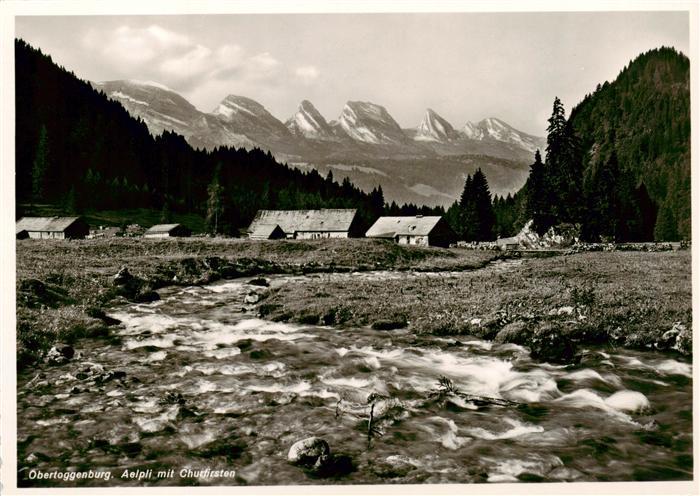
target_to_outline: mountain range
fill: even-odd
[[[347,177],[368,191],[381,183],[388,201],[449,205],[459,195],[464,177],[480,167],[484,169],[495,194],[503,195],[517,191],[524,183],[529,165],[536,149],[544,150],[545,140],[520,131],[499,119],[487,118],[477,123],[468,122],[459,130],[432,109],[427,109],[423,119],[415,128],[403,129],[383,106],[371,102],[349,101],[343,106],[337,119],[328,121],[309,100],[303,100],[295,113],[284,122],[276,118],[260,103],[244,96],[228,95],[210,112],[202,112],[176,92],[159,83],[134,80],[118,80],[92,83],[94,87],[122,104],[130,114],[143,120],[154,136],[166,131],[173,131],[183,136],[192,147],[211,150],[220,146],[252,148],[256,147],[269,151],[279,160],[302,169],[314,168],[323,174],[333,171],[337,177]],[[438,176],[436,172],[451,174],[447,178]]]
[[[461,155],[467,153],[476,153],[514,160],[529,160],[536,149],[544,148],[544,139],[520,131],[497,118],[487,118],[477,123],[467,122],[462,129],[456,129],[433,109],[427,109],[422,121],[413,129],[402,129],[385,107],[371,102],[347,101],[336,120],[327,121],[310,101],[305,100],[300,103],[296,112],[284,123],[276,118],[260,103],[244,96],[228,95],[209,113],[201,112],[179,94],[159,83],[134,80],[117,80],[92,83],[95,88],[103,91],[109,97],[118,101],[133,115],[141,118],[155,136],[167,130],[183,135],[191,144],[208,149],[223,145],[242,147],[257,146],[294,160],[324,157],[340,157],[346,154],[354,157],[393,158],[397,156],[426,157],[438,155]]]

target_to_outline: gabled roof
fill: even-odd
[[[250,232],[250,237],[253,238],[269,239],[272,234],[277,230],[279,230],[281,235],[284,235],[284,231],[282,230],[278,224],[259,224],[255,226],[255,230]]]
[[[158,224],[151,227],[145,231],[145,234],[163,233],[167,233],[180,226],[180,224]]]
[[[370,228],[366,233],[366,237],[371,237],[392,238],[397,235],[407,235],[424,236],[429,235],[441,219],[441,216],[398,216],[396,217],[380,217]]]
[[[76,216],[77,217],[23,217],[16,222],[16,231],[26,230],[28,232],[36,232],[40,231],[45,232],[62,232],[75,222],[81,218]]]
[[[356,214],[356,209],[323,209],[319,210],[262,210],[258,211],[248,230],[254,233],[260,225],[279,225],[285,233],[290,234],[295,232],[314,231],[325,231],[342,232],[349,231]]]

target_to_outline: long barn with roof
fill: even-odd
[[[313,239],[358,237],[362,235],[358,225],[357,209],[322,209],[318,210],[259,210],[248,229],[250,239],[276,239],[280,238],[295,239]]]
[[[20,239],[22,238],[45,239],[84,239],[89,233],[89,225],[80,217],[63,217],[56,216],[52,217],[23,217],[16,222],[16,237]]]
[[[381,238],[394,240],[398,244],[426,246],[434,246],[447,247],[457,239],[455,233],[441,216],[394,216],[380,217],[370,228],[366,233],[367,238]]]
[[[188,237],[192,234],[190,229],[180,224],[159,224],[152,226],[143,233],[144,238],[158,238],[181,237]]]

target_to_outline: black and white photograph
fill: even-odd
[[[164,2],[120,11],[112,2],[46,2],[8,2],[2,8],[2,175],[5,185],[2,295],[2,485],[7,494],[49,494],[52,490],[151,489],[218,488],[222,494],[301,494],[310,490],[401,491],[454,494],[545,492],[695,494],[700,490],[694,468],[691,141],[697,143],[697,2],[606,2],[608,8],[564,3],[479,3],[331,4],[201,3],[180,11]]]

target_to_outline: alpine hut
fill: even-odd
[[[455,233],[441,216],[418,216],[393,216],[381,217],[370,227],[365,236],[369,238],[376,238],[393,239],[397,244],[410,245],[447,247],[457,239]]]
[[[322,209],[318,210],[259,210],[248,229],[249,236],[254,239],[274,239],[272,235],[279,235],[273,227],[276,226],[284,233],[284,237],[290,239],[312,239],[357,237],[362,234],[358,230],[357,211],[353,209]]]
[[[16,223],[16,238],[21,239],[26,237],[36,239],[84,239],[89,233],[89,225],[80,217],[22,217]]]
[[[143,236],[146,238],[157,238],[180,237],[189,237],[191,234],[191,230],[180,224],[159,224],[153,226],[146,230]]]

